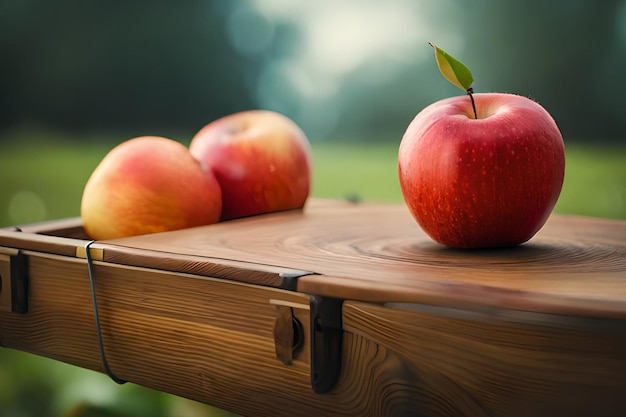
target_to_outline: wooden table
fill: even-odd
[[[423,234],[403,205],[311,200],[305,210],[262,215],[199,228],[92,243],[89,248],[103,344],[110,371],[117,378],[250,416],[449,416],[626,415],[626,221],[553,215],[541,231],[526,244],[513,249],[462,251],[439,246]],[[86,252],[88,242],[79,219],[69,219],[0,230],[0,345],[104,372],[94,313]]]

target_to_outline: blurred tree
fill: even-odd
[[[230,47],[225,26],[225,17],[235,4],[224,0],[211,1],[191,0],[180,3],[163,0],[138,0],[134,2],[62,0],[55,2],[39,0],[11,0],[0,5],[0,92],[0,128],[30,123],[58,129],[136,129],[148,134],[146,128],[194,131],[212,119],[225,114],[253,106],[255,76],[259,62],[236,52]]]
[[[626,22],[626,2],[622,0],[593,1],[589,0],[558,1],[528,0],[521,2],[504,2],[496,0],[477,0],[469,7],[464,7],[457,18],[465,41],[465,61],[473,70],[478,91],[506,91],[529,96],[544,105],[556,119],[567,138],[623,139],[626,126],[623,111],[626,107],[626,85],[622,80],[626,67],[626,33],[620,33]]]
[[[131,130],[133,134],[164,133],[192,133],[212,119],[234,111],[260,106],[280,111],[294,118],[312,136],[375,138],[396,140],[411,118],[425,105],[456,92],[439,78],[433,62],[424,60],[429,41],[442,42],[441,46],[467,64],[476,76],[476,91],[501,91],[527,95],[537,100],[551,112],[568,138],[623,138],[626,122],[622,114],[626,104],[626,85],[620,80],[626,68],[626,0],[574,0],[567,2],[528,0],[522,3],[493,0],[431,2],[427,0],[392,0],[383,5],[371,0],[355,4],[321,1],[308,5],[272,0],[189,0],[181,3],[141,0],[131,2],[7,0],[0,4],[0,129],[31,124],[65,130]]]

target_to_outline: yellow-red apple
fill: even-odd
[[[286,116],[272,111],[262,110],[251,110],[228,115],[210,123],[201,129],[193,138],[190,144],[190,153],[214,173],[222,189],[223,207],[221,216],[223,220],[277,211],[302,208],[309,196],[311,177],[311,154],[310,145],[306,136],[296,123]]]
[[[212,172],[203,168],[183,144],[167,138],[144,136],[123,142],[108,153],[94,171],[85,186],[81,204],[81,215],[85,231],[92,239],[100,240],[174,230],[219,222],[222,204],[220,187]]]
[[[410,212],[425,232],[435,240],[445,245],[462,248],[476,248],[514,246],[527,241],[543,226],[558,199],[564,178],[565,161],[563,140],[555,121],[541,105],[527,98],[511,94],[486,93],[474,95],[475,111],[469,96],[459,96],[439,101],[425,108],[413,119],[403,137],[399,150],[399,179],[403,195]]]

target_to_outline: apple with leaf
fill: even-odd
[[[564,178],[565,156],[562,136],[553,118],[541,105],[531,99],[514,94],[494,93],[474,94],[472,87],[473,77],[468,68],[432,43],[436,60],[443,77],[468,94],[438,101],[426,107],[412,120],[404,134],[399,148],[398,161],[399,182],[406,205],[421,228],[434,240],[444,245],[459,248],[490,248],[515,246],[524,243],[534,236],[546,222],[559,197]]]

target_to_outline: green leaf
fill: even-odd
[[[462,90],[467,92],[473,83],[473,77],[470,71],[466,66],[432,43],[428,43],[435,49],[435,56],[438,67],[442,75],[451,83]]]

